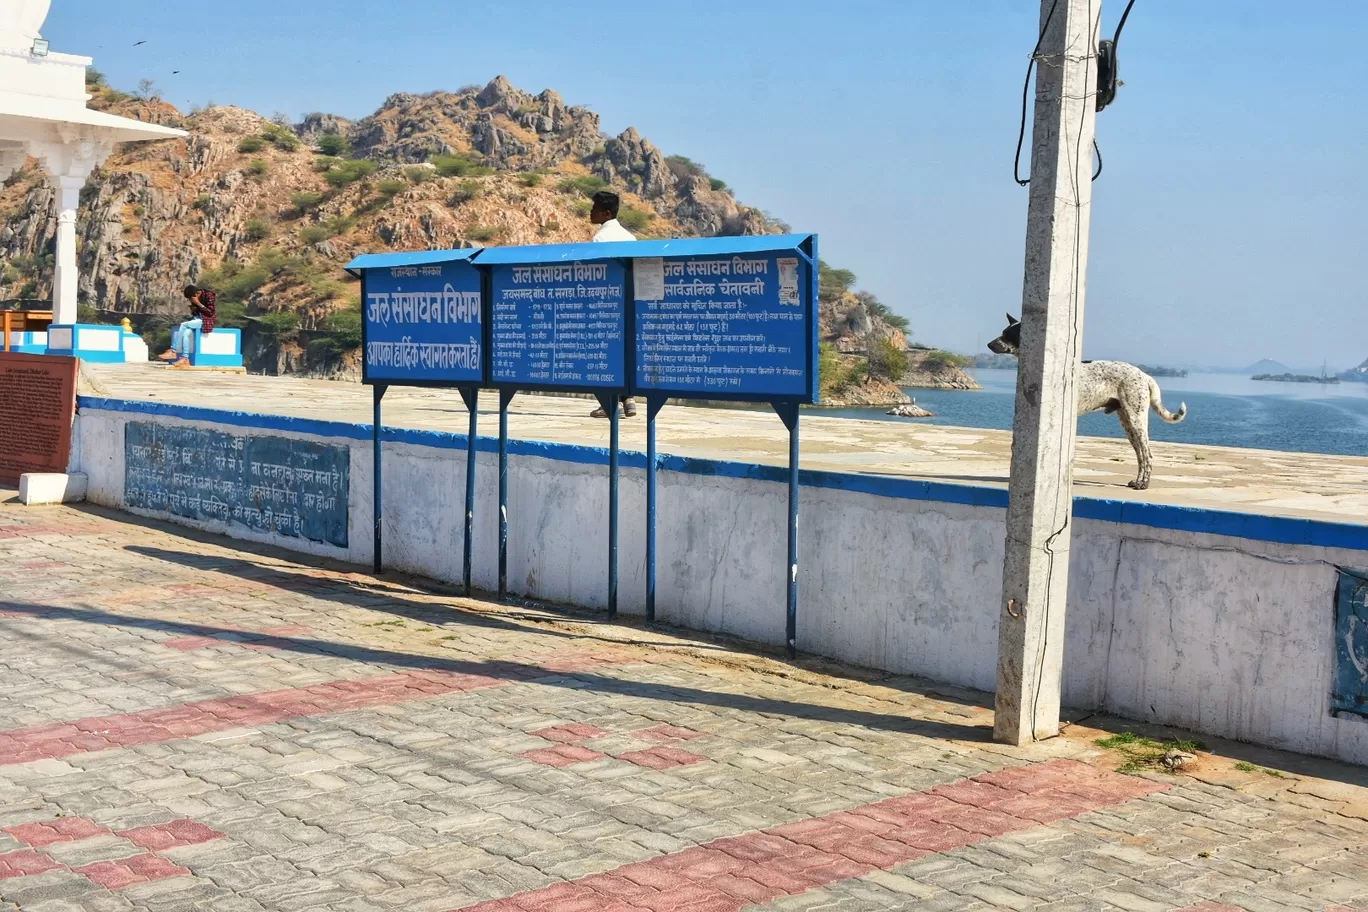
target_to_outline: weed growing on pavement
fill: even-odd
[[[1160,741],[1130,732],[1124,732],[1095,740],[1095,745],[1105,749],[1118,751],[1126,758],[1124,763],[1118,768],[1118,772],[1130,773],[1148,769],[1162,769],[1165,755],[1175,751],[1186,754],[1192,754],[1206,747],[1200,742],[1189,740],[1178,740]]]

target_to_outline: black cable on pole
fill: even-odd
[[[1113,46],[1117,45],[1122,31],[1125,25],[1132,8],[1136,0],[1129,0],[1117,27],[1113,37]]]
[[[1024,187],[1030,182],[1030,178],[1022,179],[1019,170],[1021,151],[1023,147],[1030,82],[1036,59],[1058,4],[1058,0],[1053,1],[1039,35],[1038,40],[1031,54],[1023,86],[1021,112],[1019,133],[1014,162],[1014,178],[1017,184]]]
[[[1030,178],[1021,178],[1020,173],[1020,157],[1023,146],[1031,76],[1036,63],[1037,56],[1059,0],[1054,0],[1047,15],[1036,45],[1032,52],[1023,86],[1022,103],[1019,132],[1014,161],[1014,179],[1019,186],[1027,186],[1030,182]],[[1136,0],[1128,0],[1111,42],[1110,59],[1114,61],[1122,32]],[[1100,147],[1094,137],[1093,145],[1097,160],[1097,168],[1091,179],[1095,182],[1101,175],[1103,168],[1103,161]]]

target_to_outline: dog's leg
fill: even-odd
[[[1149,487],[1152,473],[1152,457],[1148,432],[1148,403],[1131,401],[1135,397],[1131,397],[1123,405],[1118,414],[1122,426],[1135,452],[1138,463],[1138,476],[1127,485],[1136,490],[1145,490]]]

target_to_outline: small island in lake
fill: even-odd
[[[1135,366],[1152,377],[1177,378],[1186,378],[1189,372],[1185,369],[1158,366],[1151,366],[1140,364],[1136,364]]]
[[[1250,379],[1258,381],[1328,384],[1337,384],[1341,382],[1338,377],[1287,373],[1280,374],[1261,374],[1255,375]]]

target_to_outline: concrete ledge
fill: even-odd
[[[229,373],[246,375],[247,371],[243,366],[220,365],[193,364],[173,369],[181,371]],[[172,369],[169,364],[154,362],[148,362],[165,370]]]
[[[1075,495],[1076,517],[1177,531],[1220,535],[1273,543],[1368,551],[1368,524],[1348,523]],[[228,411],[185,405],[82,395],[78,399],[78,408],[138,415],[154,415],[240,427],[371,442],[374,428],[367,424],[238,411]],[[801,486],[902,499],[1006,509],[1008,492],[1003,488],[881,475],[804,469],[800,473]],[[657,457],[659,470],[683,474],[786,483],[787,471],[782,466],[671,455]],[[609,462],[608,450],[602,447],[514,438],[509,441],[509,455],[539,457],[573,464],[603,466]],[[382,442],[458,450],[466,449],[466,434],[406,428],[389,425],[382,427]],[[645,470],[645,453],[623,449],[619,459],[624,469]],[[497,438],[477,437],[476,450],[485,453],[497,453]]]
[[[87,475],[82,473],[27,473],[20,476],[19,499],[25,505],[58,504],[85,501],[88,484]]]

